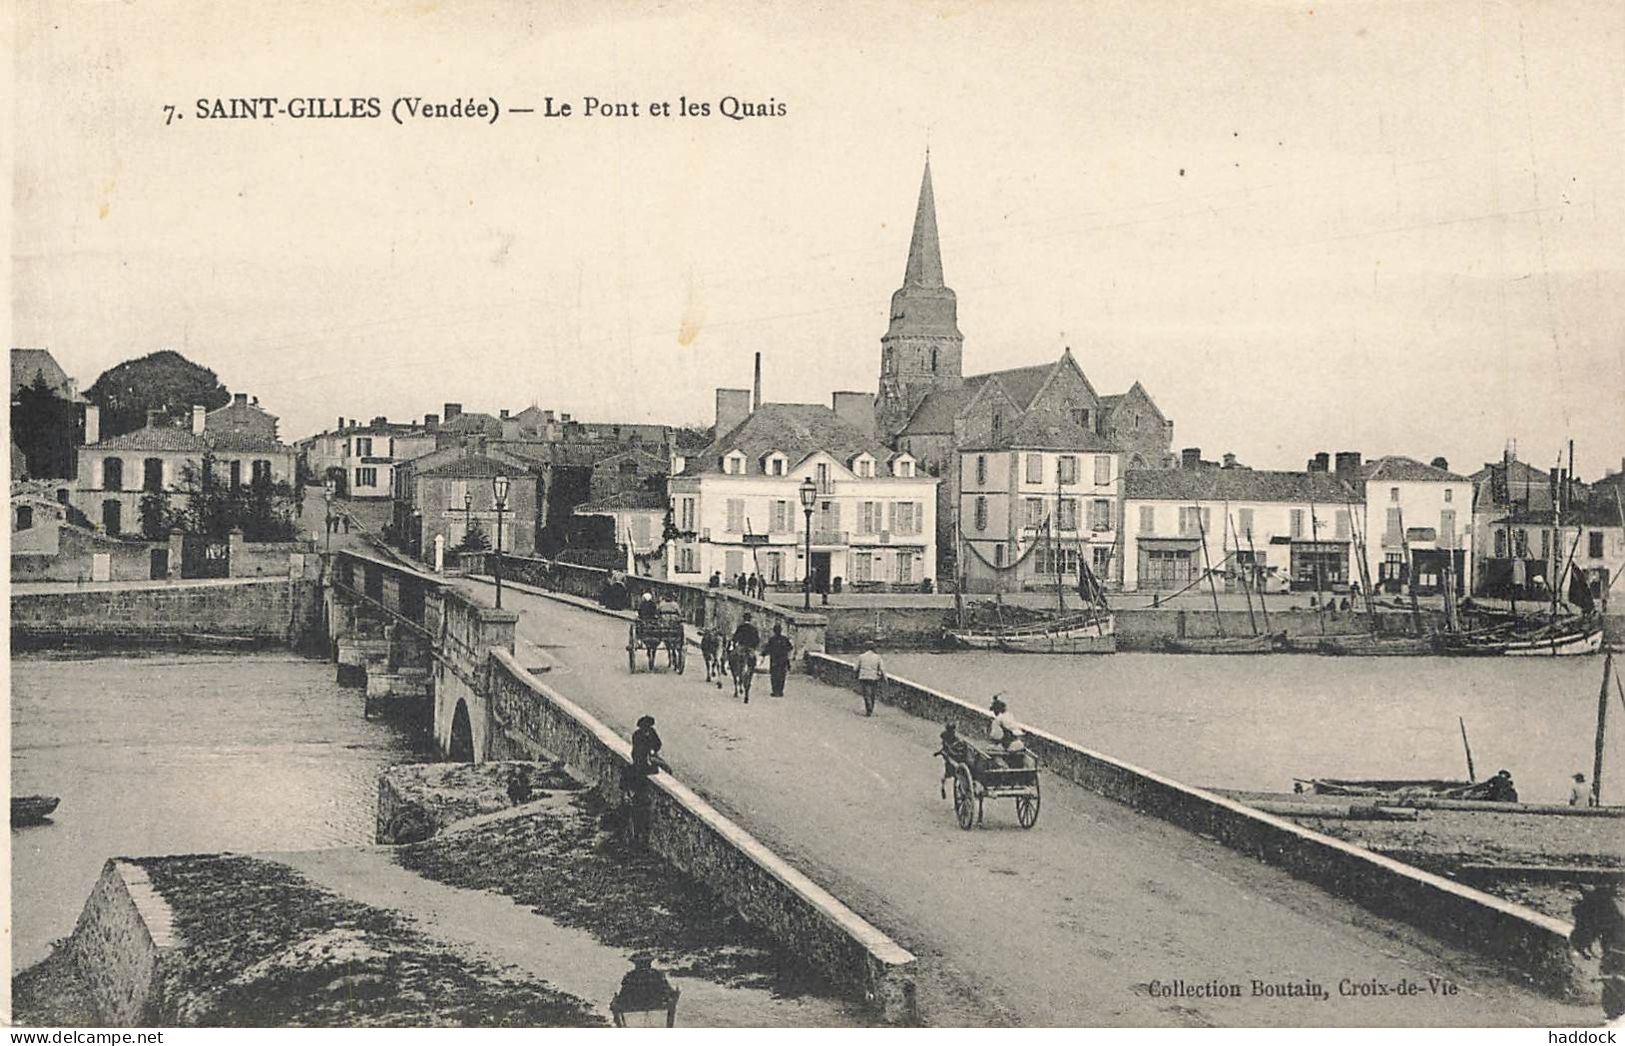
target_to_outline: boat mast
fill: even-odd
[[[1226,636],[1221,612],[1205,535],[1205,528],[1202,522],[1201,510],[1198,502],[1193,501],[1192,508],[1196,521],[1201,539],[1205,572],[1207,576],[1215,612],[1216,627],[1221,637]]]
[[[1423,635],[1422,623],[1416,588],[1416,569],[1408,543],[1402,508],[1397,510],[1402,548],[1404,555],[1404,568],[1407,572],[1414,633],[1418,637]]]
[[[1254,615],[1250,591],[1250,584],[1245,575],[1238,571],[1238,576],[1241,577],[1244,595],[1246,599],[1249,618],[1249,625],[1254,636],[1258,635],[1257,621]],[[1226,542],[1233,536],[1237,550],[1239,551],[1239,532],[1235,526],[1226,499]]]
[[[1317,622],[1321,634],[1325,635],[1325,596],[1323,590],[1323,575],[1319,552],[1317,512],[1317,507],[1312,494],[1313,476],[1310,477],[1311,495],[1309,500],[1312,547],[1315,549],[1314,556],[1317,605]]]
[[[955,611],[957,624],[960,629],[965,628],[965,611],[963,597],[963,586],[966,573],[962,545],[960,523],[960,506],[956,505],[953,520],[953,534],[955,550],[954,567],[955,571],[954,586]]]
[[[1270,632],[1270,625],[1267,608],[1266,593],[1267,583],[1263,582],[1261,575],[1252,534],[1250,530],[1246,535],[1249,543],[1249,550],[1253,560],[1251,568],[1255,580],[1260,580],[1259,589],[1260,598],[1259,603],[1263,618],[1266,632]]]
[[[1595,740],[1593,777],[1592,782],[1592,805],[1601,806],[1601,790],[1604,761],[1605,737],[1609,682],[1612,671],[1612,651],[1606,654],[1598,705]]]
[[[1054,573],[1059,616],[1065,616],[1064,587],[1062,576],[1062,567],[1057,554],[1060,550],[1058,544],[1058,533],[1062,501],[1061,473],[1058,455],[1057,462],[1057,499],[1056,510],[1047,531],[1047,542],[1050,553],[1050,564]]]
[[[1345,495],[1345,503],[1351,523],[1351,533],[1357,558],[1360,581],[1373,636],[1381,633],[1376,611],[1367,558],[1368,551],[1365,543],[1363,529],[1360,525],[1351,499]]]
[[[1549,570],[1551,595],[1550,614],[1551,618],[1554,622],[1558,615],[1558,608],[1560,580],[1558,576],[1562,562],[1562,555],[1560,547],[1561,531],[1562,455],[1559,451],[1554,477],[1557,481],[1552,486],[1552,512],[1553,518],[1552,539],[1550,543],[1552,559]]]

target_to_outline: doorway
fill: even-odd
[[[812,552],[811,557],[811,568],[810,575],[813,585],[813,590],[821,592],[828,591],[831,578],[831,552]]]

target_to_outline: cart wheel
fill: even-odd
[[[626,647],[629,671],[635,674],[636,670],[636,626],[634,624],[629,626],[628,639]]]
[[[1040,806],[1040,797],[1036,794],[1029,796],[1018,796],[1016,800],[1016,809],[1019,825],[1025,829],[1031,829],[1037,822]]]
[[[961,770],[955,775],[954,792],[954,807],[959,826],[965,830],[971,829],[975,821],[975,799],[972,792],[972,786],[967,772]]]

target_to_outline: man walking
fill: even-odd
[[[883,661],[871,642],[859,657],[857,663],[857,676],[864,703],[866,716],[872,716],[875,703],[886,678]]]
[[[771,635],[765,644],[764,652],[769,658],[771,696],[784,696],[784,689],[791,662],[793,649],[791,641],[783,633],[782,625],[775,624]]]

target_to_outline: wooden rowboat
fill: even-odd
[[[1258,635],[1167,638],[1163,641],[1163,647],[1167,652],[1187,654],[1265,654],[1272,653],[1283,645],[1284,636],[1278,632]]]
[[[32,795],[11,798],[11,822],[13,826],[36,824],[46,820],[59,804],[60,798],[51,796]]]

